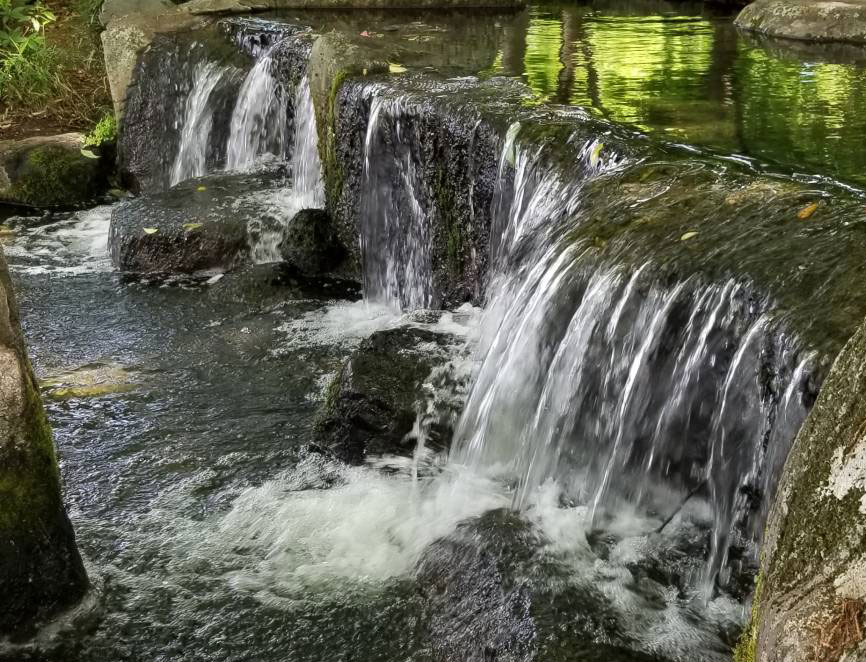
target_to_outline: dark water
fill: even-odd
[[[589,4],[536,4],[505,26],[505,39],[490,73],[520,74],[534,92],[537,102],[579,105],[613,121],[628,123],[669,140],[706,146],[780,164],[800,172],[818,172],[860,183],[866,182],[866,152],[863,148],[866,131],[866,54],[860,49],[843,45],[806,45],[784,42],[763,42],[734,29],[729,15],[715,15],[702,5],[656,2],[602,2]]]

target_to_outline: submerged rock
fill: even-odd
[[[18,141],[0,141],[0,200],[36,207],[77,207],[91,201],[107,189],[107,169],[96,154],[86,155],[82,153],[85,138],[76,132],[55,136],[30,138]]]
[[[735,25],[740,28],[773,37],[819,42],[842,42],[866,44],[866,3],[861,1],[795,0],[758,0],[744,8],[735,20]]]
[[[346,252],[337,237],[329,215],[322,209],[304,209],[297,213],[288,226],[280,246],[280,251],[284,260],[293,265],[301,272],[308,275],[314,275],[332,271],[339,267],[345,257]]]
[[[218,175],[185,182],[167,191],[122,202],[113,210],[109,234],[109,249],[114,265],[124,271],[140,273],[189,273],[208,270],[228,271],[251,260],[250,235],[264,224],[280,225],[278,215],[280,210],[269,203],[268,195],[279,187],[279,177],[255,175]]]
[[[740,644],[740,659],[767,662],[814,659],[837,660],[843,651],[851,649],[863,639],[863,602],[866,598],[866,398],[866,324],[860,328],[838,356],[811,413],[795,441],[786,462],[765,535],[761,573],[755,593],[752,624]]]
[[[88,580],[75,543],[74,533],[61,500],[60,479],[51,431],[44,413],[37,386],[25,349],[17,309],[5,260],[0,251],[0,597],[0,643],[5,636],[14,641],[31,635],[39,624],[63,609],[79,601],[87,589]]]
[[[419,328],[403,327],[376,332],[357,349],[328,386],[326,400],[317,427],[318,442],[329,448],[343,461],[360,464],[367,455],[395,454],[412,455],[418,441],[411,433],[424,399],[422,386],[434,367],[444,364],[447,356],[445,350],[452,336]],[[435,423],[432,427],[433,442],[443,443],[448,437],[447,432]]]

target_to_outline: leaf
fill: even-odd
[[[797,217],[801,220],[805,220],[811,217],[817,209],[819,205],[818,202],[813,202],[802,209],[798,212]]]
[[[207,190],[207,187],[203,185],[201,185],[196,188],[197,193],[198,192],[203,192]]]
[[[184,229],[187,231],[193,231],[199,228],[201,228],[203,224],[198,222],[190,222],[192,223],[187,223],[183,224]]]
[[[698,231],[689,231],[682,235],[681,240],[682,241],[686,241],[693,238],[698,235]]]
[[[154,234],[158,232],[158,228],[145,227],[143,230],[145,233],[149,235]]]
[[[80,151],[81,155],[89,159],[100,159],[99,155],[88,149],[81,149]]]
[[[590,155],[590,163],[593,168],[597,167],[597,166],[600,161],[600,153],[604,147],[604,143],[599,142],[593,149]]]
[[[369,31],[366,30],[362,32],[361,31],[360,36],[365,37],[370,37],[371,35]]]
[[[36,17],[31,17],[31,23],[35,31],[40,31],[41,27],[41,25],[39,21]]]
[[[389,63],[389,72],[395,74],[404,73],[407,71],[406,68],[401,65],[393,63]]]

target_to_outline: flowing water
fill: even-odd
[[[822,371],[866,306],[847,285],[861,270],[862,195],[849,185],[826,182],[832,163],[816,155],[817,176],[764,175],[731,144],[698,139],[691,123],[643,112],[632,96],[640,77],[600,52],[608,36],[643,34],[643,56],[628,60],[652,80],[656,31],[667,48],[686,30],[713,30],[719,46],[707,62],[675,49],[665,70],[684,82],[733,51],[741,64],[720,73],[724,90],[764,52],[752,45],[723,46],[727,28],[716,18],[546,5],[507,17],[443,28],[428,17],[393,35],[385,16],[381,39],[405,40],[404,63],[434,63],[442,76],[373,77],[347,82],[336,103],[343,118],[338,144],[347,163],[347,207],[356,211],[364,299],[335,287],[280,281],[273,276],[283,230],[300,209],[326,206],[310,81],[301,70],[280,75],[287,52],[310,53],[307,45],[261,21],[251,22],[251,64],[220,127],[213,92],[237,71],[214,60],[193,62],[171,174],[173,183],[217,169],[285,168],[280,187],[240,194],[232,214],[267,207],[278,223],[254,227],[253,265],[234,273],[203,278],[130,278],[113,272],[105,245],[111,208],[104,207],[42,223],[21,222],[5,247],[60,454],[70,513],[104,606],[101,621],[56,652],[56,660],[615,660],[727,660],[746,616],[764,520],[785,455],[813,400]],[[315,445],[316,419],[331,378],[372,333],[420,328],[447,340],[413,348],[443,359],[425,381],[409,457],[379,456],[349,467]],[[720,160],[699,149],[650,148],[645,138],[591,118],[596,112],[658,134],[669,124],[683,130],[674,137],[728,152]],[[455,412],[450,450],[438,453],[427,442],[427,418],[444,401]],[[370,16],[333,19],[349,36],[380,27]],[[771,160],[777,171],[794,168],[763,142],[748,155]],[[798,210],[816,198],[823,206],[813,222],[795,225]],[[470,275],[453,296],[441,291],[460,267]],[[845,152],[834,175],[844,177],[857,159]],[[477,78],[455,68],[455,48]],[[759,110],[745,112],[744,125],[764,119]],[[471,220],[455,231],[453,208]],[[454,298],[475,302],[428,311]],[[772,130],[783,133],[790,124],[776,115]],[[589,106],[588,112],[558,107],[553,102]],[[755,110],[755,94],[735,103]],[[690,105],[689,90],[671,101]],[[225,162],[212,158],[219,141]]]

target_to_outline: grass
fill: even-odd
[[[0,51],[0,129],[4,136],[17,137],[73,131],[90,131],[111,109],[111,99],[106,77],[99,33],[98,13],[101,0],[47,0],[44,5],[56,16],[56,20],[45,25],[41,34],[23,54],[8,50]]]

